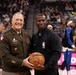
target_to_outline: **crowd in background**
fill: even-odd
[[[17,12],[19,12],[23,13],[25,22],[24,28],[26,28],[27,19],[28,17],[29,7],[30,3],[29,5],[29,0],[1,0],[0,3],[0,23],[4,23],[3,24],[7,30],[11,25],[11,21],[10,23],[12,15]]]
[[[48,24],[53,26],[53,30],[61,37],[59,38],[63,38],[66,26],[68,21],[71,20],[75,23],[76,26],[76,1],[72,0],[73,1],[60,1],[50,2],[46,2],[43,0],[39,1],[41,0],[36,0],[32,2],[31,0],[0,0],[0,18],[1,16],[0,21],[1,25],[3,22],[3,24],[7,30],[11,25],[11,24],[10,20],[12,16],[14,13],[19,11],[20,12],[24,14],[25,22],[24,28],[26,29],[27,19],[28,19],[28,15],[30,3],[31,1],[33,5],[34,3],[35,9],[35,13],[41,12],[42,13],[46,15],[47,16]],[[75,37],[76,35],[76,27],[75,25],[74,32]]]
[[[41,10],[39,11],[47,16],[48,24],[48,25],[52,25],[53,26],[53,30],[61,37],[59,38],[63,38],[64,37],[65,29],[69,20],[73,21],[75,25],[74,32],[73,31],[75,37],[76,35],[76,1],[72,0],[73,1],[60,1],[50,2],[46,2],[43,0],[38,4],[34,4],[36,5],[35,11],[38,11],[39,8]]]

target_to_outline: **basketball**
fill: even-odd
[[[40,53],[39,52],[35,52],[31,54],[30,55],[29,62],[31,63],[36,67],[38,67],[38,65],[44,65],[45,61],[45,60],[44,56]]]

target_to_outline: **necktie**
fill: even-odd
[[[21,33],[17,34],[22,38],[22,37]]]

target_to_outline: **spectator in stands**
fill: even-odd
[[[44,55],[45,59],[45,64],[44,65],[40,65],[37,69],[35,66],[34,70],[35,68],[35,75],[59,75],[58,72],[58,64],[57,63],[60,57],[61,53],[61,48],[62,50],[60,39],[57,34],[54,34],[56,33],[51,30],[47,29],[47,23],[46,16],[42,14],[38,14],[35,19],[35,22],[38,28],[38,32],[37,33],[33,35],[31,45],[31,50],[30,51],[31,53],[36,51],[42,53]]]
[[[5,28],[3,24],[4,23],[0,23],[0,39],[1,41],[4,37],[3,38],[4,34],[3,36],[3,30],[4,32]]]
[[[10,22],[10,18],[6,13],[4,20],[5,22],[9,23]]]
[[[73,3],[74,8],[73,6],[74,9],[74,12],[76,12],[76,3]]]
[[[73,20],[73,21],[76,27],[76,15]]]
[[[75,29],[74,36],[73,36],[75,47],[76,45],[76,31]]]
[[[0,17],[2,21],[9,21],[14,13],[19,12],[19,11],[23,13],[24,11],[26,14],[26,18],[25,16],[26,19],[25,20],[27,21],[27,18],[29,10],[29,4],[30,6],[29,0],[12,0],[14,1],[8,0],[3,0],[5,1],[1,1],[0,6]],[[6,14],[10,16],[4,17],[2,16]],[[6,10],[5,11],[5,9],[6,9]],[[25,22],[25,24],[26,24],[26,23]]]
[[[46,17],[48,21],[52,20],[50,18],[51,14],[50,14],[49,10],[46,9],[45,12]]]
[[[36,12],[34,13],[39,13],[39,4],[36,0],[34,4],[35,8],[34,11]]]
[[[32,64],[28,62],[28,58],[29,52],[28,50],[30,45],[30,41],[31,37],[30,37],[29,33],[28,33],[23,29],[22,28],[24,24],[24,16],[19,12],[18,12],[14,14],[12,18],[12,28],[11,28],[7,31],[4,33],[4,38],[1,42],[0,40],[0,51],[2,62],[2,75],[30,75],[30,71],[29,68],[32,68],[33,65]]]
[[[75,28],[73,29],[74,33],[73,31],[75,37],[76,35],[76,15],[73,19],[74,25],[75,23]]]
[[[4,39],[4,34],[3,33],[5,29],[5,28],[3,24],[3,23],[0,22],[0,41]],[[1,57],[0,59],[0,68],[2,66]],[[1,56],[1,55],[0,54],[0,56]]]

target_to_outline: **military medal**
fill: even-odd
[[[17,42],[17,41],[14,37],[12,41],[13,42]]]
[[[16,51],[17,49],[18,48],[13,49]]]

